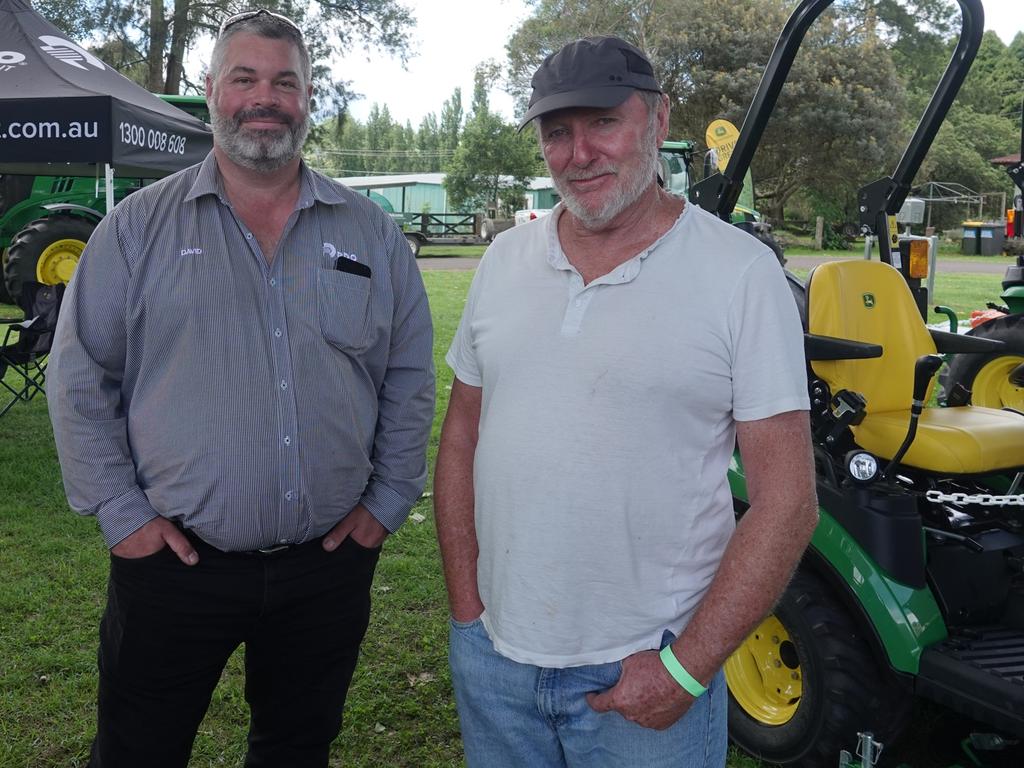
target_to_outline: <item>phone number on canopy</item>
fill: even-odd
[[[123,143],[156,151],[166,152],[173,154],[184,155],[187,137],[142,127],[128,122],[121,122],[119,126],[120,138]]]

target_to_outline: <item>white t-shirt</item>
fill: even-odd
[[[670,231],[645,251],[586,286],[561,251],[555,226],[560,212],[500,234],[482,258],[447,360],[462,383],[482,388],[482,407],[474,465],[475,521],[479,545],[478,578],[486,628],[499,652],[516,661],[550,668],[617,661],[635,651],[658,647],[664,629],[680,632],[709,586],[735,525],[727,472],[735,441],[734,420],[754,420],[808,407],[801,327],[794,301],[775,256],[755,238],[688,204]]]

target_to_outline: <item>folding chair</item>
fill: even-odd
[[[28,402],[38,394],[44,394],[45,370],[65,286],[61,285],[52,286],[35,283],[24,283],[19,303],[25,313],[25,320],[1,320],[0,325],[7,325],[0,351],[0,383],[10,394],[0,409],[0,416],[4,415],[18,402]]]

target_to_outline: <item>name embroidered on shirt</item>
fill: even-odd
[[[203,254],[203,248],[185,248],[180,250],[180,256],[201,255]]]

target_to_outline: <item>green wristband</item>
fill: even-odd
[[[669,673],[682,688],[695,698],[699,697],[706,692],[707,688],[692,676],[679,662],[672,649],[670,644],[661,650],[660,657],[663,664]]]

